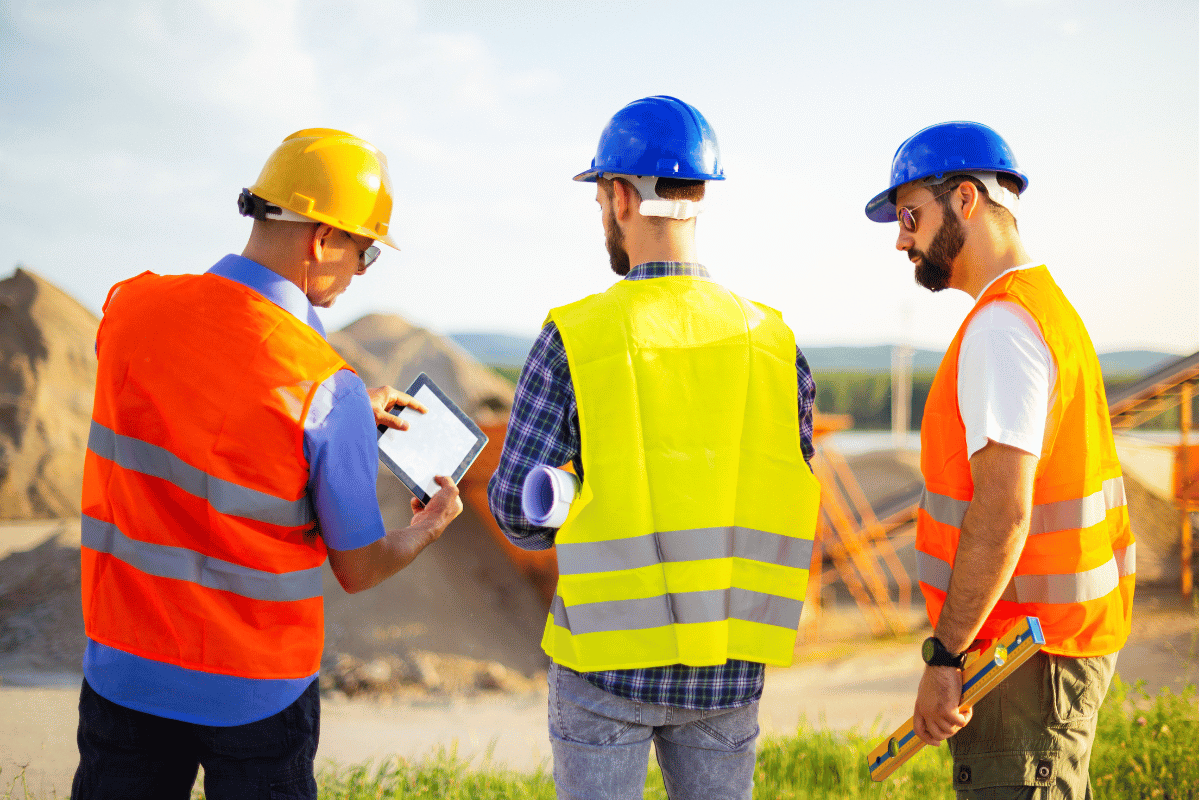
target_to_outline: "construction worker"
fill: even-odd
[[[592,165],[574,180],[594,182],[611,266],[622,279],[604,292],[552,310],[521,372],[499,467],[489,485],[490,509],[515,545],[535,551],[557,545],[559,580],[541,644],[553,662],[549,671],[549,725],[558,798],[641,798],[651,740],[671,798],[750,798],[764,664],[790,664],[810,562],[819,490],[810,470],[814,385],[805,359],[777,311],[737,296],[715,283],[696,258],[695,225],[707,181],[724,179],[715,134],[697,109],[670,96],[638,99],[617,112],[603,132]],[[569,464],[583,482],[561,529],[534,526],[522,515],[521,486],[534,466]]]
[[[921,427],[921,467],[925,488],[917,525],[917,568],[934,634],[922,646],[926,664],[914,707],[914,732],[929,745],[949,739],[954,761],[953,782],[960,798],[1090,797],[1088,765],[1098,712],[1131,624],[1135,553],[1099,363],[1084,324],[1045,267],[1028,256],[1017,230],[1018,198],[1028,183],[1007,143],[992,129],[974,122],[950,122],[923,129],[902,143],[893,157],[889,186],[865,206],[869,220],[900,223],[896,246],[914,263],[917,283],[935,292],[949,287],[968,293],[976,302],[951,343],[931,386]],[[1046,642],[1044,648],[971,709],[959,710],[965,655],[988,644],[1026,616],[1038,616]]]
[[[411,526],[385,533],[376,495],[377,424],[406,429],[387,408],[420,405],[389,386],[369,390],[327,342],[314,306],[328,307],[379,255],[375,240],[396,248],[388,229],[393,194],[384,156],[366,141],[333,129],[309,129],[292,134],[271,154],[256,183],[239,197],[239,209],[255,222],[243,255],[227,255],[203,275],[158,275],[147,272],[112,287],[97,335],[98,374],[83,486],[82,549],[83,612],[87,636],[78,736],[80,758],[72,798],[188,798],[201,764],[207,798],[317,797],[312,765],[319,734],[318,673],[323,643],[322,564],[326,559],[346,592],[366,590],[404,567],[462,511],[456,486],[445,477],[426,507],[414,501]]]

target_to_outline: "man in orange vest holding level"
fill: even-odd
[[[922,649],[926,664],[914,708],[914,732],[929,745],[948,739],[954,759],[954,785],[960,798],[1091,797],[1088,765],[1100,707],[1131,624],[1135,552],[1098,360],[1084,325],[1046,269],[1028,257],[1017,231],[1018,197],[1028,183],[1006,142],[992,129],[974,122],[950,122],[926,128],[902,143],[894,158],[889,188],[867,203],[867,217],[878,222],[900,221],[896,246],[914,262],[917,282],[933,291],[955,287],[977,300],[948,349],[930,389],[921,427],[921,466],[925,489],[918,520],[917,571],[934,632]],[[983,647],[1026,615],[1040,618],[1046,646],[972,709],[959,710],[966,652]]]
[[[226,256],[203,275],[140,275],[112,287],[97,335],[98,375],[83,485],[82,550],[83,615],[88,638],[77,736],[81,758],[72,789],[72,798],[188,798],[201,764],[208,798],[316,797],[313,763],[319,731],[318,673],[323,643],[321,566],[327,557],[340,584],[350,593],[368,589],[404,567],[462,511],[457,489],[447,477],[425,508],[414,500],[411,526],[385,533],[375,491],[378,457],[376,424],[408,427],[386,410],[401,404],[424,410],[406,395],[386,386],[371,391],[327,342],[314,306],[328,307],[379,255],[374,240],[396,247],[388,231],[393,197],[385,157],[368,142],[340,131],[308,128],[283,140],[238,205],[255,222],[243,254]]]

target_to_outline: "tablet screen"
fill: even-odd
[[[423,503],[439,489],[433,478],[437,475],[447,475],[457,482],[482,449],[487,440],[480,429],[438,389],[423,373],[407,392],[428,410],[423,414],[408,408],[401,409],[398,415],[410,424],[407,431],[386,428],[379,438],[380,458],[414,493]]]

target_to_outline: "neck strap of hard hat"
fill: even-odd
[[[644,216],[651,216],[685,220],[695,217],[703,211],[703,202],[681,199],[675,200],[660,197],[655,189],[660,176],[647,176],[612,173],[603,173],[602,177],[606,179],[622,178],[634,186],[640,197],[639,211]]]
[[[963,171],[959,172],[949,172],[927,178],[920,183],[926,187],[942,184],[954,175],[967,175],[981,182],[987,189],[989,199],[1006,208],[1012,215],[1015,220],[1018,216],[1019,200],[1018,195],[1000,184],[997,179],[997,173],[993,171]]]

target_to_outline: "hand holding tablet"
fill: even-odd
[[[390,411],[408,422],[409,429],[402,432],[382,425],[379,436],[379,458],[422,503],[426,504],[439,488],[433,477],[443,475],[458,483],[489,440],[482,430],[438,388],[425,373],[421,373],[406,392],[428,410],[423,414],[407,407]]]

